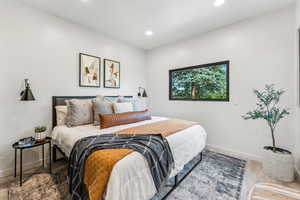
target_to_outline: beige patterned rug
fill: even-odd
[[[300,200],[300,191],[274,184],[262,183],[258,184],[256,184],[251,190],[249,194],[248,200]]]
[[[47,200],[65,200],[69,199],[68,185],[67,176],[67,168],[63,166],[57,170],[52,175],[45,173],[38,174],[34,175],[24,182],[21,188],[18,183],[20,182],[16,181],[10,184],[8,194],[9,192],[9,200],[42,200],[40,199]]]

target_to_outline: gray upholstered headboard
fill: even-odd
[[[66,105],[65,100],[72,99],[92,99],[97,97],[95,96],[53,96],[52,99],[52,128],[54,128],[57,124],[57,120],[56,122],[57,117],[56,115],[56,111],[55,107],[59,105]],[[117,98],[120,96],[104,96],[107,98],[112,99]],[[125,98],[133,98],[133,96],[122,96]]]

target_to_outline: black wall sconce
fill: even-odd
[[[145,98],[149,96],[147,94],[145,88],[139,87],[138,89],[139,93],[138,91],[138,97],[144,97]]]
[[[29,79],[25,79],[25,90],[22,91],[20,95],[21,97],[21,99],[19,100],[24,101],[34,101],[35,99],[33,94],[30,88]]]

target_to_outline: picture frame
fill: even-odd
[[[228,60],[214,63],[205,64],[169,70],[169,100],[182,101],[215,101],[230,102],[230,61]],[[204,84],[208,84],[207,86],[203,87]],[[211,81],[207,81],[208,78]]]
[[[112,88],[119,89],[120,87],[120,62],[118,61],[108,59],[104,59],[104,88]]]
[[[96,56],[91,55],[82,53],[80,53],[79,56],[79,87],[87,87],[100,88],[101,86],[101,58]]]

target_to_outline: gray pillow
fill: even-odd
[[[91,99],[85,100],[77,99],[73,99],[71,100],[67,100],[66,102],[68,110],[66,120],[66,125],[69,127],[77,126],[81,125],[92,124],[93,122],[93,106],[92,101]]]
[[[94,125],[100,125],[99,113],[100,114],[102,115],[107,114],[113,114],[113,106],[112,102],[108,101],[104,99],[103,100],[99,99],[95,99],[91,102],[93,102],[94,120]]]

